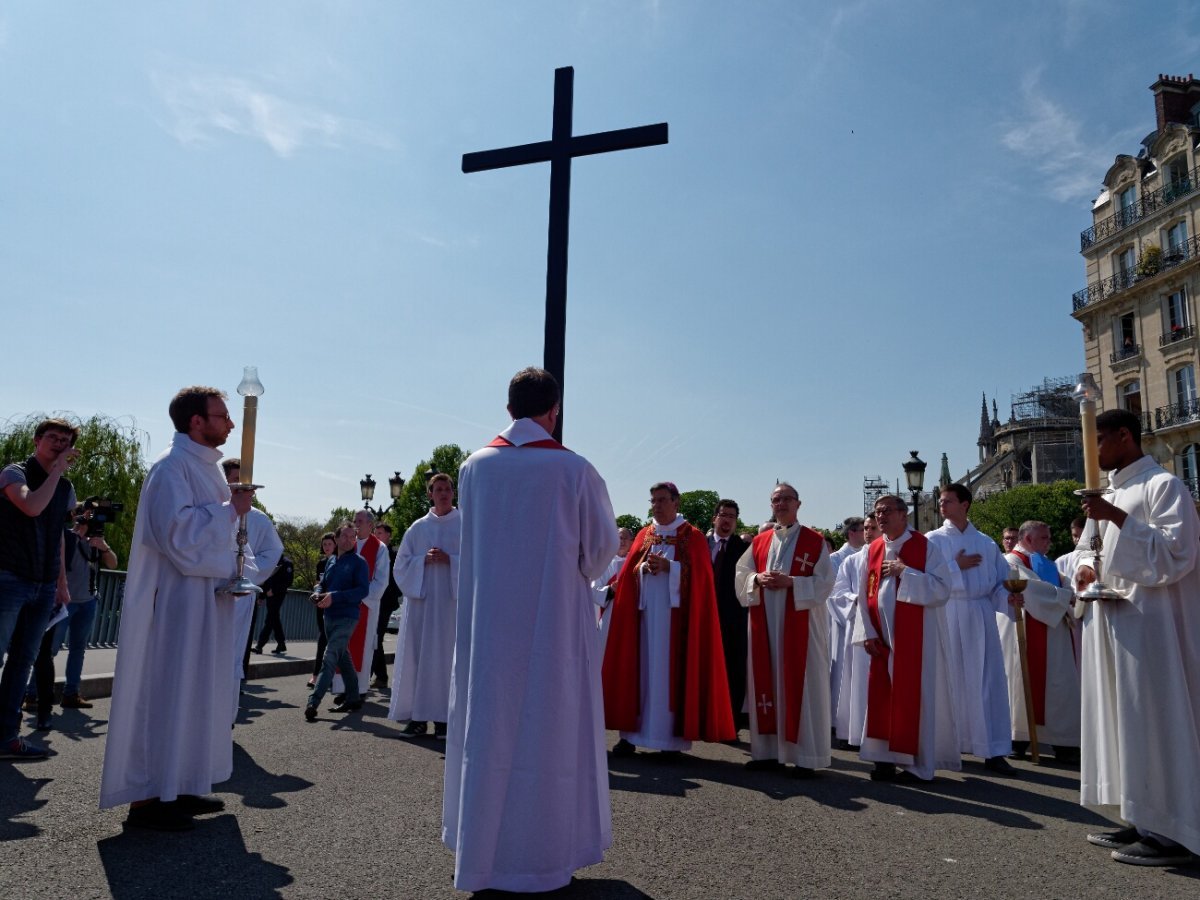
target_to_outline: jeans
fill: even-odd
[[[345,687],[345,701],[350,702],[359,702],[360,696],[357,674],[347,645],[359,621],[355,618],[326,619],[325,624],[327,644],[320,675],[308,701],[309,706],[317,706],[331,685],[336,669],[340,671]]]
[[[6,571],[0,571],[0,647],[7,651],[0,682],[0,743],[8,743],[18,738],[21,722],[21,701],[53,607],[57,582],[35,582],[26,580]]]
[[[97,599],[93,598],[87,601],[67,604],[67,618],[57,624],[50,636],[49,653],[50,659],[56,656],[65,639],[68,646],[68,653],[65,675],[64,697],[79,696],[84,657],[97,611]],[[31,682],[26,696],[37,696],[39,692],[36,688],[35,682]]]

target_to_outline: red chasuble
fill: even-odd
[[[894,606],[893,644],[884,655],[871,657],[868,682],[867,737],[887,740],[891,751],[916,756],[919,744],[923,647],[924,608],[915,604],[897,601]],[[882,565],[886,551],[886,540],[880,536],[869,547],[866,593],[869,618],[881,640],[884,634],[879,609],[878,599]],[[906,566],[925,572],[928,540],[920,532],[910,531],[908,539],[899,551],[899,560]],[[890,674],[888,664],[889,655],[894,657]]]
[[[1035,724],[1045,725],[1045,713],[1047,685],[1047,658],[1048,626],[1031,615],[1024,615],[1026,630],[1026,644]],[[1017,556],[1030,571],[1034,571],[1030,556],[1015,549],[1012,553]]]
[[[809,638],[809,610],[795,610],[793,587],[787,590],[782,646],[782,686],[787,703],[786,740],[798,744],[801,707],[803,700]],[[764,601],[764,589],[759,587],[760,603],[749,608],[751,652],[754,678],[756,727],[759,734],[777,734],[770,639]],[[812,576],[825,542],[821,533],[800,525],[789,574],[793,576]],[[765,532],[756,536],[752,543],[752,553],[756,572],[765,572],[773,533]]]
[[[356,671],[362,671],[364,656],[368,646],[367,633],[367,623],[370,611],[365,603],[360,603],[358,620],[347,647]],[[378,551],[382,544],[372,533],[364,542],[359,554],[366,561],[368,569],[368,583],[373,579]],[[375,649],[373,640],[370,644],[370,653]],[[360,685],[360,691],[365,690],[365,686]]]
[[[704,534],[684,521],[675,536],[675,560],[681,564],[680,606],[671,610],[670,664],[670,704],[675,716],[675,735],[687,740],[726,741],[735,739],[722,642],[718,621],[710,551]],[[647,526],[638,533],[617,578],[602,673],[606,729],[634,732],[640,728],[640,631],[641,625],[639,567],[652,546],[653,526]]]

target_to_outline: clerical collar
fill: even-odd
[[[660,525],[656,520],[653,525],[653,532],[660,534],[671,534],[678,530],[678,529],[685,519],[678,513],[674,521],[666,525]]]
[[[798,520],[790,525],[785,526],[780,523],[776,523],[772,529],[778,534],[782,534],[787,532],[796,527],[799,523]]]

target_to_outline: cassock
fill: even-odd
[[[945,608],[949,640],[949,681],[962,752],[985,758],[1008,755],[1012,749],[1008,683],[996,615],[1008,612],[1008,590],[1002,585],[1011,568],[995,541],[979,532],[970,521],[962,532],[946,519],[941,527],[927,534],[928,540],[938,548],[951,567],[952,579],[950,599]],[[963,570],[955,560],[960,552],[983,557],[978,566]]]
[[[452,509],[441,517],[431,510],[406,530],[397,554],[393,574],[404,599],[398,636],[391,697],[388,718],[396,721],[445,722],[447,718],[451,669],[453,661],[461,537],[461,515],[458,509]],[[425,564],[425,554],[436,546],[450,557],[449,564]]]
[[[558,445],[536,422],[519,418],[490,446],[475,452],[460,468],[458,487],[462,524],[458,616],[447,736],[442,840],[456,854],[455,887],[462,890],[548,891],[569,883],[573,870],[599,862],[612,841],[608,777],[596,652],[596,619],[590,584],[602,573],[618,548],[618,533],[606,486],[590,462]]]
[[[830,596],[829,607],[844,611],[846,626],[841,653],[843,659],[837,689],[837,698],[832,710],[834,731],[839,740],[850,741],[851,722],[865,721],[870,657],[861,644],[854,643],[855,622],[857,618],[859,585],[858,578],[861,562],[859,557],[865,557],[867,550],[865,545],[842,561]]]
[[[254,583],[261,586],[273,573],[283,554],[283,545],[271,520],[262,510],[252,507],[246,516],[247,542],[247,553],[253,554],[257,570],[250,578]],[[240,702],[240,681],[245,678],[244,664],[246,641],[248,637],[260,593],[234,597],[234,622],[232,650],[234,673],[232,720],[236,720]]]
[[[605,724],[637,747],[676,751],[689,749],[692,740],[727,741],[735,738],[708,546],[704,534],[678,516],[670,525],[650,524],[637,534],[618,577],[603,673]],[[651,551],[671,561],[668,574],[651,575],[643,570],[642,562]]]
[[[747,673],[747,610],[739,599],[737,589],[737,565],[749,545],[734,533],[724,540],[724,550],[721,539],[713,533],[707,537],[710,554],[713,560],[713,573],[719,623],[725,660],[726,676],[735,728],[748,727],[746,695]]]
[[[603,573],[592,582],[593,600],[597,607],[597,634],[598,646],[597,665],[601,667],[607,642],[609,625],[611,621],[611,603],[613,587],[626,557],[615,555]]]
[[[1200,572],[1197,568],[1200,532],[1194,501],[1186,485],[1148,457],[1144,457],[1108,476],[1113,492],[1107,499],[1129,514],[1121,529],[1110,522],[1101,523],[1103,581],[1125,599],[1083,603],[1083,657],[1081,801],[1084,805],[1119,805],[1121,817],[1137,827],[1157,833],[1200,853],[1200,781],[1195,770],[1200,756]],[[1087,546],[1096,523],[1090,520],[1080,544]],[[1090,566],[1089,556],[1079,564]]]
[[[356,540],[357,553],[367,562],[370,581],[367,598],[360,604],[359,619],[348,645],[348,650],[357,672],[360,695],[365,695],[368,691],[370,669],[377,637],[376,630],[381,599],[388,586],[391,564],[387,546],[372,534],[366,538]],[[345,691],[340,673],[335,673],[331,688],[337,695]]]
[[[851,742],[859,745],[863,760],[895,763],[923,780],[932,779],[935,769],[960,770],[962,759],[947,678],[949,670],[948,637],[944,608],[949,599],[954,574],[939,549],[921,534],[910,530],[893,541],[884,536],[877,538],[858,559],[859,605],[855,628],[855,643],[860,644],[871,638],[881,638],[890,651],[885,658],[872,657],[868,679],[868,700],[864,718],[851,724]],[[880,578],[880,562],[898,558],[908,567],[898,577]],[[871,601],[873,583],[877,588],[874,605]]]
[[[1059,586],[1059,576],[1054,563],[1042,555],[1019,549],[1006,555],[1007,564],[1018,567],[1029,582],[1023,595],[1025,613],[1028,661],[1039,744],[1073,748],[1080,747],[1080,678],[1075,634],[1070,616],[1073,590]],[[1008,676],[1012,740],[1029,741],[1023,678],[1014,615],[1009,608],[997,617]]]
[[[851,614],[854,604],[854,598],[838,594],[831,589],[827,604],[830,639],[830,668],[829,687],[831,699],[831,721],[837,721],[843,671],[849,658],[848,647],[852,635]],[[857,549],[847,542],[829,555],[832,572],[836,583],[837,577],[841,572],[844,561],[854,555]]]
[[[829,623],[827,601],[835,578],[827,545],[821,533],[796,523],[759,534],[737,564],[738,599],[749,608],[748,635],[748,684],[751,757],[756,760],[771,759],[806,768],[822,768],[830,765]],[[755,584],[756,574],[767,571],[783,571],[791,575],[790,589],[765,589]]]
[[[233,597],[216,591],[234,576],[237,518],[220,465],[221,452],[192,441],[185,433],[174,433],[171,446],[154,462],[141,489],[122,608],[121,628],[101,784],[101,809],[155,797],[169,803],[181,794],[205,795],[232,774],[232,741],[229,714],[233,677],[232,656],[234,605]],[[251,579],[258,573],[248,555],[245,569]]]

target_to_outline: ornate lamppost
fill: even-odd
[[[923,489],[925,471],[928,464],[918,457],[918,450],[910,451],[911,458],[902,464],[908,488],[912,492],[913,510],[913,529],[920,531],[919,518],[919,507],[920,495]]]
[[[363,508],[372,513],[377,519],[381,518],[394,507],[400,496],[406,480],[397,471],[388,481],[391,499],[391,503],[386,507],[373,508],[371,505],[376,487],[376,483],[369,472],[360,482],[360,489]]]

